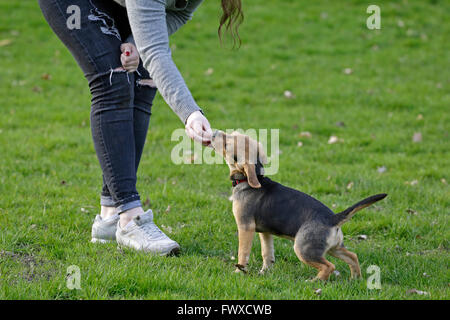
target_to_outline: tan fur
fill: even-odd
[[[348,214],[346,218],[341,221],[336,225],[340,227],[341,226],[345,223],[349,221],[356,213],[356,212],[361,210],[371,205],[373,203],[367,203],[369,204],[362,205],[354,209]]]
[[[238,227],[239,242],[238,257],[238,264],[237,268],[234,272],[241,272],[239,271],[247,272],[246,268],[248,264],[249,258],[251,251],[252,243],[255,232],[254,230],[248,230],[241,228]]]
[[[300,260],[306,264],[315,268],[319,271],[317,275],[312,281],[320,280],[324,281],[328,280],[329,276],[334,272],[335,268],[334,264],[333,264],[324,258],[322,258],[320,262],[306,260],[302,255],[298,247],[299,246],[294,245],[294,250],[297,256]]]
[[[273,239],[273,235],[269,233],[259,233],[260,240],[261,244],[261,252],[263,259],[263,265],[261,271],[260,269],[260,273],[263,273],[273,265],[275,261],[274,250]]]
[[[244,135],[236,131],[230,134],[224,134],[214,146],[215,150],[221,153],[226,161],[230,169],[230,174],[238,172],[244,174],[247,178],[249,185],[254,188],[260,188],[261,186],[257,178],[255,167],[257,160],[257,155],[259,155],[259,160],[262,164],[267,163],[267,158],[264,152],[261,144],[245,135]]]
[[[233,212],[238,229],[239,246],[238,253],[238,263],[237,268],[234,272],[246,272],[246,269],[251,251],[252,243],[255,232],[255,223],[245,223],[241,220],[242,214],[242,208],[239,201],[233,201]]]
[[[254,188],[260,188],[261,186],[257,178],[255,167],[255,165],[253,164],[244,164],[243,166],[246,177],[247,175],[249,185]]]
[[[333,248],[337,247],[341,245],[343,241],[343,234],[341,228],[332,228],[326,240],[327,244],[327,248],[326,251],[328,251]]]
[[[353,278],[357,278],[361,277],[361,272],[358,259],[356,254],[347,250],[347,249],[343,247],[339,247],[337,248],[333,248],[335,249],[329,251],[329,254],[335,257],[340,259],[348,264],[351,271],[351,277]]]
[[[324,258],[323,259],[321,263],[319,263],[306,261],[307,264],[313,267],[315,267],[319,271],[317,275],[312,281],[319,280],[323,281],[327,281],[330,275],[334,272],[336,266]]]

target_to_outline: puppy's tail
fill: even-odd
[[[358,211],[373,204],[374,203],[385,198],[388,195],[386,193],[374,195],[365,199],[361,201],[341,212],[334,215],[334,223],[332,223],[336,226],[340,226],[351,219],[354,214]]]

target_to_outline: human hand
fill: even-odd
[[[212,135],[212,131],[209,123],[206,117],[199,111],[194,111],[187,119],[185,128],[188,136],[195,141],[202,143],[205,146],[210,146],[211,142]]]
[[[122,65],[123,68],[129,72],[133,72],[136,71],[139,65],[140,58],[137,50],[135,46],[131,43],[123,43],[120,48],[122,53],[120,57]]]

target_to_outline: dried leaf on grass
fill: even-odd
[[[10,45],[12,42],[12,40],[10,39],[2,39],[4,40],[0,40],[0,47],[2,47]]]
[[[312,136],[312,134],[310,132],[306,131],[302,132],[298,135],[301,137],[306,138],[311,138]]]
[[[293,93],[291,91],[287,90],[285,90],[284,93],[284,97],[288,99],[291,99],[295,97]]]
[[[381,167],[377,167],[377,172],[379,173],[383,173],[387,171],[387,168],[384,166],[379,166]]]
[[[429,295],[429,293],[425,291],[418,290],[414,288],[414,289],[407,290],[406,293],[409,294],[425,295]]]
[[[412,140],[414,143],[418,143],[422,142],[422,134],[420,132],[416,132],[416,134],[415,132],[412,138]]]
[[[334,135],[330,136],[330,137],[328,141],[328,144],[333,144],[341,142],[343,142],[343,139],[341,139]]]

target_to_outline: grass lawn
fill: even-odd
[[[155,100],[148,138],[139,173],[138,189],[147,208],[153,208],[156,222],[183,247],[180,257],[162,258],[115,248],[116,244],[98,245],[89,243],[92,220],[99,209],[101,173],[94,151],[89,126],[90,98],[87,83],[72,57],[50,30],[34,0],[0,0],[0,283],[0,299],[403,299],[450,299],[449,261],[450,153],[449,142],[450,112],[449,76],[450,50],[448,14],[450,7],[449,1],[380,1],[382,30],[367,30],[367,1],[274,1],[243,0],[246,19],[240,30],[243,43],[239,50],[221,47],[216,34],[220,1],[205,1],[192,21],[171,38],[173,56],[198,103],[202,106],[214,128],[257,128],[280,129],[280,170],[272,179],[312,195],[338,212],[369,195],[384,192],[390,194],[386,199],[359,213],[343,227],[346,246],[358,254],[363,272],[363,280],[349,281],[350,272],[343,262],[330,257],[340,273],[325,284],[304,282],[317,272],[296,259],[290,240],[275,239],[276,263],[272,271],[262,276],[257,274],[262,263],[259,240],[255,237],[248,275],[233,274],[238,241],[229,198],[231,188],[226,165],[174,165],[169,158],[176,142],[171,141],[171,132],[183,125],[159,95]],[[66,286],[66,269],[73,264],[81,270],[81,290],[69,290]],[[381,290],[369,290],[366,285],[369,265],[378,265],[381,271]],[[339,143],[327,144],[332,134],[340,139]],[[412,289],[427,291],[425,295],[407,293]],[[300,137],[302,131],[310,131],[312,138]],[[292,91],[293,97],[285,98],[285,90]],[[323,290],[320,296],[313,292],[319,287]],[[361,234],[367,235],[367,240],[357,240]]]

